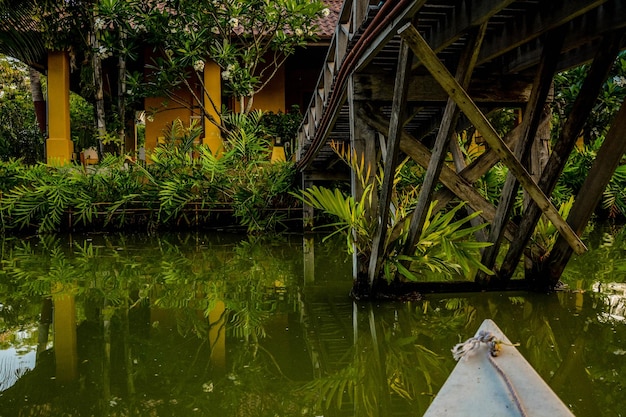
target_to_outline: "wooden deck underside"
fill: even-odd
[[[491,223],[489,240],[495,244],[482,258],[492,267],[502,238],[514,242],[499,270],[502,279],[508,280],[517,264],[540,215],[545,214],[556,225],[561,237],[553,252],[555,267],[546,273],[554,285],[571,253],[586,250],[578,238],[590,214],[589,204],[580,203],[566,223],[551,204],[549,196],[618,51],[626,47],[626,0],[482,0],[412,0],[386,1],[346,0],[325,64],[298,139],[298,164],[308,181],[327,178],[338,172],[337,157],[328,145],[330,141],[344,142],[358,151],[370,148],[370,163],[376,164],[382,142],[386,169],[391,170],[399,154],[410,156],[428,171],[411,227],[411,236],[417,236],[423,223],[423,209],[434,199],[455,197],[465,201]],[[542,176],[532,177],[520,161],[535,137],[545,103],[551,100],[551,81],[556,72],[589,62],[593,64],[584,87]],[[442,163],[448,152],[448,139],[457,129],[473,125],[485,139],[491,149],[474,165],[451,168]],[[623,154],[625,145],[618,138],[626,129],[618,119],[605,141],[605,157],[598,156],[598,171],[588,178],[589,200],[594,200],[609,171],[609,178],[619,161],[608,155]],[[513,174],[507,183],[497,207],[486,202],[471,185],[498,161],[504,162]],[[523,123],[506,138],[500,138],[485,119],[485,113],[505,106],[523,109]],[[516,225],[509,220],[510,203],[520,183],[534,201]],[[378,274],[384,232],[377,234],[368,270],[370,281]],[[383,184],[378,215],[386,222],[388,184]],[[434,195],[434,188],[441,181],[449,191]]]

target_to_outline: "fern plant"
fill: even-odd
[[[457,220],[457,215],[464,202],[445,214],[433,213],[436,202],[431,203],[427,219],[415,252],[408,256],[402,254],[408,235],[409,217],[416,202],[417,188],[405,189],[401,193],[397,188],[404,162],[396,170],[393,183],[392,202],[393,209],[389,215],[388,231],[383,254],[383,264],[384,278],[389,282],[400,276],[409,281],[415,281],[423,279],[425,272],[433,272],[446,278],[452,278],[462,274],[467,276],[476,269],[491,273],[479,260],[479,250],[489,245],[489,243],[471,241],[471,237],[475,231],[485,226],[468,227],[470,220],[479,215],[479,212]],[[333,216],[337,221],[327,225],[336,229],[327,238],[339,233],[346,237],[346,246],[349,253],[356,251],[363,259],[369,259],[372,249],[372,244],[377,225],[377,219],[371,215],[374,184],[365,182],[370,170],[363,165],[363,159],[341,149],[334,148],[340,157],[353,169],[364,190],[359,200],[337,189],[331,190],[327,188],[314,186],[303,191],[299,197],[304,203]],[[375,184],[382,184],[382,169],[379,169]]]

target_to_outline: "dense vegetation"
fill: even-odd
[[[276,229],[289,213],[278,209],[293,209],[295,200],[287,194],[294,188],[295,170],[292,162],[270,163],[268,152],[270,140],[261,112],[246,114],[231,114],[227,119],[231,132],[226,140],[224,153],[218,158],[206,146],[196,143],[202,129],[196,126],[184,127],[179,120],[171,125],[164,143],[148,155],[148,164],[140,163],[129,157],[109,155],[96,166],[53,166],[42,164],[30,166],[13,159],[0,163],[0,224],[3,230],[36,229],[40,232],[50,232],[68,228],[83,227],[98,228],[102,227],[123,228],[133,225],[149,229],[177,226],[224,226],[224,220],[215,217],[223,211],[227,224],[237,224],[250,232]],[[229,218],[235,216],[236,222]]]

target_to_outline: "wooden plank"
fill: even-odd
[[[603,39],[594,59],[588,74],[574,103],[572,109],[550,156],[539,182],[540,188],[550,195],[556,185],[570,154],[574,147],[585,122],[593,108],[596,99],[619,51],[621,34],[615,33]],[[539,207],[531,202],[527,208],[520,224],[518,234],[509,248],[500,269],[499,273],[500,279],[510,279],[518,263],[521,255],[531,236],[542,213]]]
[[[548,2],[544,1],[537,3],[537,8],[533,11],[529,11],[520,21],[513,21],[506,25],[501,25],[499,32],[494,32],[486,42],[480,54],[479,63],[487,62],[532,40],[537,38],[550,31],[594,9],[607,2],[607,0],[552,0]]]
[[[568,217],[568,222],[578,234],[582,234],[587,223],[601,199],[603,192],[626,151],[626,112],[626,100],[621,106],[589,172],[587,177],[578,194]],[[559,236],[546,263],[548,283],[552,287],[556,285],[572,253],[563,237]]]
[[[398,153],[402,130],[402,124],[405,118],[406,98],[410,76],[409,72],[413,55],[408,45],[403,41],[401,45],[394,87],[394,95],[387,139],[386,157],[384,164],[384,173],[378,210],[378,225],[372,245],[368,272],[370,291],[380,272],[387,234],[387,228],[395,170],[397,165]]]
[[[560,29],[547,34],[545,46],[539,68],[537,72],[531,97],[524,113],[524,118],[521,124],[522,128],[521,139],[515,149],[515,155],[518,160],[525,160],[534,140],[542,117],[544,105],[550,91],[554,74],[563,42],[563,34]],[[504,226],[511,213],[519,187],[515,176],[509,173],[505,181],[498,205],[495,222],[491,224],[489,240],[493,245],[483,250],[481,262],[489,268],[493,268],[502,241]],[[478,271],[475,278],[479,281],[485,280],[487,275],[483,271]]]
[[[435,78],[455,101],[459,107],[481,133],[490,146],[494,149],[501,159],[516,177],[520,183],[564,237],[568,240],[577,253],[583,253],[587,249],[580,239],[560,216],[557,210],[533,180],[523,166],[519,163],[510,149],[506,146],[493,127],[480,111],[472,100],[451,75],[412,24],[406,24],[399,32],[403,38],[409,45]]]
[[[476,0],[469,2],[465,1],[459,2],[454,2],[456,9],[452,14],[449,20],[442,29],[433,33],[429,40],[434,49],[439,51],[449,46],[460,38],[466,33],[468,28],[474,27],[478,27],[488,22],[490,18],[512,4],[515,0]]]
[[[449,98],[446,105],[427,170],[419,194],[417,204],[412,215],[407,239],[404,250],[404,254],[410,256],[415,253],[415,247],[420,236],[427,216],[433,193],[443,166],[451,138],[456,134],[455,129],[460,112],[454,100]],[[484,28],[477,33],[473,35],[463,52],[457,68],[456,79],[464,89],[468,87],[471,77],[485,32]]]

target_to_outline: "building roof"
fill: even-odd
[[[317,23],[318,27],[318,35],[323,39],[329,39],[333,36],[339,17],[344,1],[342,0],[322,0],[327,6],[330,11],[330,13],[327,17],[319,19]]]

